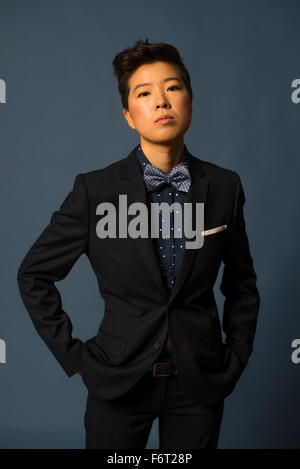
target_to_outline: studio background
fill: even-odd
[[[20,297],[17,286],[17,270],[26,253],[70,191],[77,174],[104,167],[126,156],[139,141],[138,134],[126,124],[111,63],[116,53],[140,39],[149,38],[150,42],[167,42],[177,47],[190,73],[194,96],[192,125],[185,136],[185,144],[194,156],[238,172],[247,197],[244,210],[250,247],[258,280],[261,302],[253,351],[248,364],[232,394],[226,398],[218,448],[300,448],[299,394],[300,380],[300,365],[292,361],[292,341],[300,337],[299,296],[299,257],[297,247],[299,236],[299,135],[300,105],[292,101],[292,81],[300,78],[299,56],[300,32],[299,23],[300,1],[258,0],[131,1],[61,0],[0,0],[0,78],[6,83],[6,102],[0,104],[1,198],[1,258],[0,337],[6,344],[6,363],[0,364],[0,448],[84,448],[84,418],[87,390],[79,374],[68,377],[37,333]],[[63,307],[73,322],[73,336],[86,340],[94,335],[103,315],[103,302],[99,294],[95,276],[86,256],[81,256],[65,280],[56,284],[62,296]],[[219,289],[223,268],[222,264],[214,289],[221,319],[224,299]],[[158,448],[158,420],[153,425],[147,448]]]

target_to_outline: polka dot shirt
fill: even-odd
[[[162,234],[163,223],[166,223],[161,212],[159,218],[159,238],[152,238],[157,253],[165,282],[170,294],[175,283],[179,270],[183,255],[185,242],[185,237],[183,231],[183,206],[187,199],[187,192],[179,191],[174,188],[169,184],[166,184],[157,190],[146,192],[148,205],[148,209],[150,212],[150,203],[155,202],[159,203],[164,202],[171,204],[177,201],[182,207],[182,219],[181,228],[177,228],[180,237],[174,237],[174,212],[171,210],[170,223],[170,237],[163,237]],[[166,342],[162,352],[165,361],[169,361],[173,358],[172,344],[168,333]],[[137,158],[140,164],[141,169],[143,174],[146,163],[151,164],[147,158],[139,145],[137,151]],[[187,152],[186,146],[184,146],[184,150],[178,163],[185,161],[189,162],[189,156]]]

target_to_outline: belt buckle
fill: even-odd
[[[165,365],[165,363],[163,363],[155,362],[153,366],[153,376],[156,377],[166,377],[171,376],[171,372],[170,370],[168,374],[161,373],[157,373],[157,367],[160,365]],[[175,373],[173,374],[177,375],[177,369],[175,366]],[[173,363],[172,361],[171,363]]]

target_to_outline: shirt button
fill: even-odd
[[[159,350],[161,346],[161,345],[159,341],[155,341],[157,342],[154,342],[153,347],[155,350]]]

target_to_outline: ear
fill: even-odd
[[[128,110],[125,108],[123,108],[123,112],[125,119],[126,119],[129,126],[130,127],[133,129],[136,129],[133,121],[130,114],[129,110]]]

